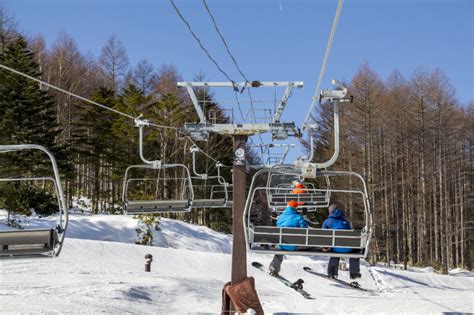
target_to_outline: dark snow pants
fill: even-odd
[[[283,261],[284,257],[284,255],[280,255],[276,254],[278,255],[274,255],[274,257],[271,263],[270,262],[269,270],[275,272],[275,273],[279,273],[281,269],[281,265]]]
[[[338,271],[339,267],[340,257],[330,257],[327,271],[329,276],[329,274],[338,275]],[[360,259],[358,258],[349,258],[349,272],[352,274],[356,274],[360,273]]]

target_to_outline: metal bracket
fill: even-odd
[[[180,130],[180,135],[185,136],[190,136],[193,140],[200,141],[206,141],[209,136],[209,132],[213,132],[225,135],[253,135],[268,132],[272,132],[272,140],[286,140],[290,136],[301,138],[301,131],[296,127],[294,122],[290,123],[281,123],[259,124],[208,124],[186,123],[183,129]]]
[[[346,101],[350,101],[343,98],[347,95],[347,88],[339,82],[337,80],[333,79],[331,83],[337,88],[336,90],[324,89],[321,92],[320,97],[320,101],[325,100],[332,102],[336,100],[340,102]]]
[[[161,160],[154,160],[151,165],[152,169],[160,169],[162,168],[162,164]]]
[[[180,135],[189,136],[197,141],[206,141],[209,137],[209,132],[213,132],[225,135],[253,135],[262,133],[271,132],[273,140],[285,140],[290,136],[301,137],[301,131],[296,127],[294,122],[288,123],[281,123],[280,120],[282,114],[294,87],[301,88],[304,82],[266,82],[254,81],[249,84],[249,82],[177,82],[178,87],[185,87],[189,94],[192,102],[200,119],[200,123],[186,123],[184,129],[180,130]],[[220,87],[241,88],[275,87],[276,86],[282,86],[286,87],[285,91],[279,103],[271,123],[214,124],[208,122],[193,88],[196,87]]]

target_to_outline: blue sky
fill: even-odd
[[[328,87],[332,78],[349,81],[362,63],[366,61],[385,79],[395,68],[408,77],[419,65],[430,69],[438,67],[445,71],[456,88],[458,99],[464,104],[473,99],[474,81],[474,38],[474,0],[345,0],[322,87]],[[18,20],[20,30],[29,35],[42,34],[50,46],[60,32],[66,32],[74,38],[83,52],[90,51],[97,57],[106,39],[115,33],[127,49],[131,63],[136,64],[141,58],[146,58],[156,66],[164,63],[176,65],[185,80],[192,80],[197,73],[204,72],[208,80],[221,81],[226,80],[205,56],[178,17],[167,0],[3,0],[4,6]],[[293,80],[304,81],[306,87],[295,92],[285,117],[298,123],[302,121],[315,87],[336,6],[338,0],[240,0],[208,0],[208,4],[233,52],[247,77],[251,80],[272,81],[284,81]],[[176,0],[177,5],[211,53],[228,73],[237,81],[241,79],[222,45],[200,0]]]

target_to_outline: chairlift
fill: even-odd
[[[0,231],[0,258],[22,258],[57,257],[60,253],[63,245],[68,224],[68,212],[61,184],[61,181],[55,157],[48,149],[42,146],[34,144],[23,144],[21,145],[0,145],[0,153],[15,152],[26,150],[38,150],[47,154],[49,158],[53,168],[54,177],[27,177],[5,178],[0,178],[0,182],[52,182],[54,187],[55,193],[57,198],[59,214],[57,227],[45,229],[29,229],[9,231]]]
[[[193,187],[190,172],[187,166],[180,164],[166,164],[158,160],[151,161],[146,159],[143,154],[143,139],[144,133],[143,128],[149,124],[146,120],[135,119],[135,123],[139,130],[139,151],[140,157],[145,164],[139,165],[132,165],[127,168],[125,172],[122,195],[123,206],[125,214],[146,214],[176,212],[188,212],[191,210],[194,197]],[[154,172],[155,175],[146,174],[139,177],[132,177],[130,174],[132,170],[145,172]]]
[[[199,173],[196,168],[196,153],[201,150],[196,146],[194,144],[190,149],[192,156],[192,169],[195,176],[192,176],[193,190],[195,194],[195,198],[193,200],[192,208],[224,208],[228,207],[229,199],[228,189],[229,185],[221,175],[220,173],[220,169],[223,165],[219,162],[216,163],[217,175],[213,176],[210,176],[206,173]]]
[[[335,171],[322,171],[317,175],[322,177],[353,176],[357,178],[361,181],[363,189],[336,189],[332,187],[328,189],[312,189],[312,192],[325,192],[343,194],[352,194],[360,197],[364,208],[365,220],[365,225],[362,229],[344,230],[313,228],[295,228],[268,226],[260,225],[252,221],[250,214],[254,211],[257,195],[272,193],[273,187],[257,187],[257,183],[260,176],[268,175],[273,170],[270,168],[260,169],[254,176],[251,183],[249,196],[247,200],[244,212],[244,221],[246,242],[248,251],[256,253],[294,255],[353,257],[366,257],[372,233],[372,218],[367,191],[364,179],[358,174],[353,172]],[[351,248],[355,251],[348,253],[321,252],[321,248],[332,248],[330,247],[347,248]],[[293,251],[283,250],[279,247],[282,245],[288,245],[297,246],[297,250]]]
[[[336,162],[339,152],[339,126],[338,103],[348,101],[344,99],[347,93],[347,89],[336,81],[332,82],[339,88],[335,90],[324,89],[321,94],[321,100],[329,100],[334,105],[334,151],[332,157],[323,163],[312,163],[314,148],[313,133],[310,132],[311,157],[297,160],[294,166],[280,166],[272,168],[264,168],[255,173],[252,180],[243,216],[246,242],[248,251],[258,253],[296,255],[345,257],[363,258],[367,256],[373,230],[373,220],[365,181],[362,176],[354,172],[346,171],[330,171],[326,169]],[[260,176],[266,176],[270,180],[270,173],[276,171],[303,178],[316,178],[321,177],[332,178],[342,176],[351,176],[356,178],[360,181],[362,189],[337,189],[331,186],[321,189],[306,189],[314,196],[318,196],[318,191],[322,195],[333,197],[333,194],[341,194],[358,196],[364,209],[365,224],[362,229],[345,230],[333,229],[279,227],[259,225],[251,220],[251,213],[256,208],[257,200],[262,193],[267,195],[268,203],[276,201],[281,203],[292,200],[303,202],[311,204],[317,200],[313,198],[308,200],[304,194],[293,195],[285,192],[282,196],[275,192],[276,186],[269,185],[262,187],[256,186],[261,182]],[[329,251],[321,251],[322,248],[352,248],[350,253],[337,253]],[[292,251],[280,249],[282,245],[296,246],[296,250]],[[329,205],[329,199],[325,201]]]

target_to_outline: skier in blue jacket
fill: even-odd
[[[346,218],[344,213],[335,203],[329,207],[329,215],[327,219],[323,222],[322,229],[352,229],[350,222]],[[349,264],[350,278],[352,279],[361,278],[360,269],[360,263],[359,258],[349,258]],[[338,269],[340,257],[330,257],[327,271],[330,278],[337,278],[338,274]],[[330,250],[335,253],[348,253],[354,250],[350,248],[339,248],[335,247]]]
[[[277,219],[276,226],[281,227],[295,227],[305,228],[309,227],[302,215],[298,213],[297,209],[299,205],[303,204],[293,200],[288,202],[287,206],[282,213]],[[276,254],[274,257],[269,267],[269,269],[272,275],[278,275],[280,271],[284,256]],[[297,249],[297,246],[287,245],[279,245],[282,250],[292,251]]]

